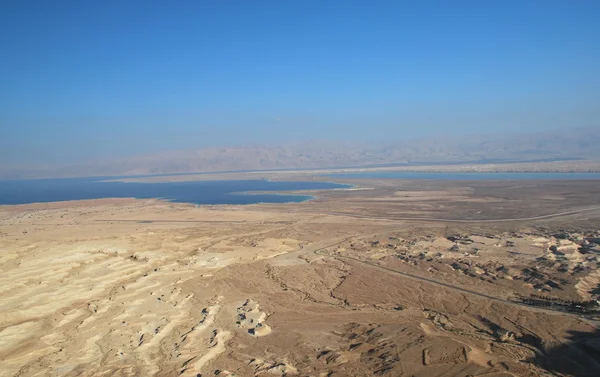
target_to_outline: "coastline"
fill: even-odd
[[[411,172],[438,173],[596,173],[600,172],[600,161],[584,160],[576,161],[563,161],[532,163],[528,162],[522,163],[488,164],[466,164],[444,165],[437,164],[425,165],[377,167],[324,168],[305,170],[288,170],[284,169],[275,171],[261,170],[242,172],[221,172],[175,173],[149,177],[148,176],[138,177],[134,176],[105,180],[111,182],[137,182],[152,183],[209,180],[252,180],[291,181],[311,179],[316,179],[320,176],[342,173]]]

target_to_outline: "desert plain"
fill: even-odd
[[[304,203],[200,206],[155,200],[113,199],[0,206],[0,376],[499,376],[600,376],[600,321],[595,304],[600,292],[600,183],[596,181],[412,181],[393,179],[335,179],[356,185],[352,189],[311,192],[315,199]]]

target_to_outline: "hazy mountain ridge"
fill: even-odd
[[[274,145],[252,145],[172,151],[115,160],[105,160],[92,163],[75,164],[51,169],[23,169],[4,167],[0,169],[0,178],[9,179],[44,177],[90,176],[104,176],[253,170],[320,168],[429,163],[471,163],[497,161],[521,161],[551,159],[600,159],[600,128],[578,128],[569,130],[530,134],[462,137],[451,136],[403,141],[384,145],[313,141]]]

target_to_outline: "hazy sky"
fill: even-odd
[[[569,126],[596,126],[600,115],[600,0],[399,1],[221,0],[177,1],[36,1],[6,0],[0,2],[0,162],[7,164],[36,161],[55,162],[151,152],[160,150],[261,142],[270,143],[297,139],[386,140],[442,133],[496,132],[505,130],[530,131]]]

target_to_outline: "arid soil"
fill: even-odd
[[[599,182],[444,182],[385,180],[373,181],[358,180],[356,189],[317,193],[318,199],[306,203],[236,206],[196,206],[152,200],[112,199],[0,207],[0,376],[501,376],[600,376],[600,324],[596,314],[573,312],[558,306],[535,306],[522,302],[524,297],[545,297],[570,303],[597,300],[600,295],[600,190]]]

